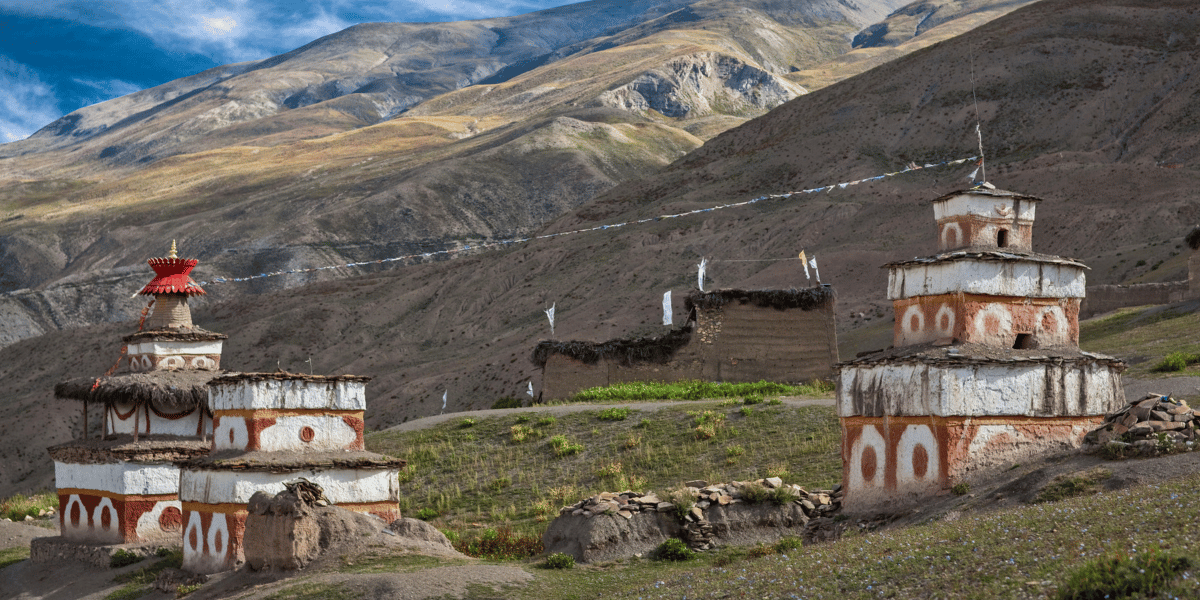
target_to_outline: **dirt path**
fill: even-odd
[[[670,407],[685,405],[694,405],[700,402],[720,401],[721,399],[694,401],[657,401],[614,403],[589,403],[550,405],[540,405],[529,407],[509,409],[493,409],[448,413],[415,419],[383,430],[394,432],[414,431],[434,426],[438,424],[467,417],[498,417],[512,414],[529,413],[560,415],[576,412],[603,410],[612,407],[622,407],[642,411],[652,411]],[[810,406],[834,406],[834,398],[810,398],[791,396],[778,397],[786,405],[795,407]]]

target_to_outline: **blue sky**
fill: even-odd
[[[22,139],[61,116],[79,108],[190,75],[218,65],[271,57],[357,23],[383,21],[420,22],[461,20],[514,15],[572,3],[565,0],[249,0],[0,0],[0,143]]]

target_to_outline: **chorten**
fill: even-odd
[[[284,483],[302,477],[322,487],[329,503],[379,517],[385,524],[400,518],[398,473],[406,462],[364,451],[365,384],[370,378],[351,375],[328,376],[281,373],[238,373],[224,375],[209,382],[214,431],[212,453],[183,463],[179,486],[183,510],[183,569],[196,573],[212,573],[234,569],[245,560],[244,535],[251,497],[259,491],[273,495],[284,490]]]
[[[182,527],[182,511],[178,496],[179,468],[173,463],[209,453],[212,418],[207,404],[208,380],[218,375],[223,334],[208,332],[192,324],[187,297],[205,293],[187,274],[198,263],[195,259],[178,259],[174,242],[169,257],[148,260],[157,275],[140,293],[154,295],[154,312],[139,326],[139,331],[123,338],[127,346],[111,372],[99,377],[81,377],[59,383],[55,388],[56,397],[83,401],[84,426],[80,439],[47,449],[54,461],[58,492],[61,539],[70,542],[119,544],[178,538]],[[99,438],[88,439],[87,406],[99,402],[104,414]],[[127,365],[127,372],[116,373],[122,361]]]
[[[954,485],[1041,454],[1079,447],[1085,434],[1109,412],[1125,403],[1120,374],[1125,365],[1114,358],[1080,351],[1078,313],[1085,291],[1085,265],[1075,260],[1032,252],[1032,232],[1038,198],[995,189],[986,184],[933,200],[940,254],[889,264],[888,298],[892,300],[895,316],[893,347],[837,365],[837,406],[842,425],[844,508],[852,512],[889,512],[945,491]]]

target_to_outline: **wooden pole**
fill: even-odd
[[[140,406],[135,405],[134,413],[133,432],[133,439],[134,443],[138,443],[139,430]]]

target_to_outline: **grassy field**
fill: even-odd
[[[787,553],[730,548],[687,563],[666,563],[637,559],[564,571],[537,571],[537,580],[509,597],[540,598],[803,598],[807,599],[908,598],[1051,598],[1075,571],[1102,557],[1132,557],[1156,547],[1169,555],[1189,558],[1191,569],[1175,577],[1159,591],[1159,598],[1200,598],[1200,523],[1194,517],[1194,507],[1200,504],[1200,477],[1193,477],[1111,493],[1038,504],[994,513],[953,515],[941,521],[887,531],[848,534],[842,540]]]
[[[1200,315],[1191,304],[1124,308],[1099,318],[1084,321],[1080,325],[1080,346],[1085,350],[1111,355],[1125,360],[1130,367],[1124,376],[1138,378],[1176,375],[1200,375],[1200,369],[1192,367],[1176,372],[1163,372],[1154,370],[1167,355],[1176,352],[1193,354],[1200,353]]]
[[[421,431],[368,434],[367,449],[406,459],[409,464],[401,475],[401,511],[408,516],[423,516],[442,529],[461,533],[505,526],[522,533],[540,535],[561,507],[602,491],[667,491],[695,478],[718,482],[777,476],[790,483],[825,489],[841,480],[840,429],[832,407],[791,407],[764,401],[751,405],[731,398],[724,401],[702,401],[650,411],[611,408],[557,415],[536,412],[490,418],[466,417]]]

